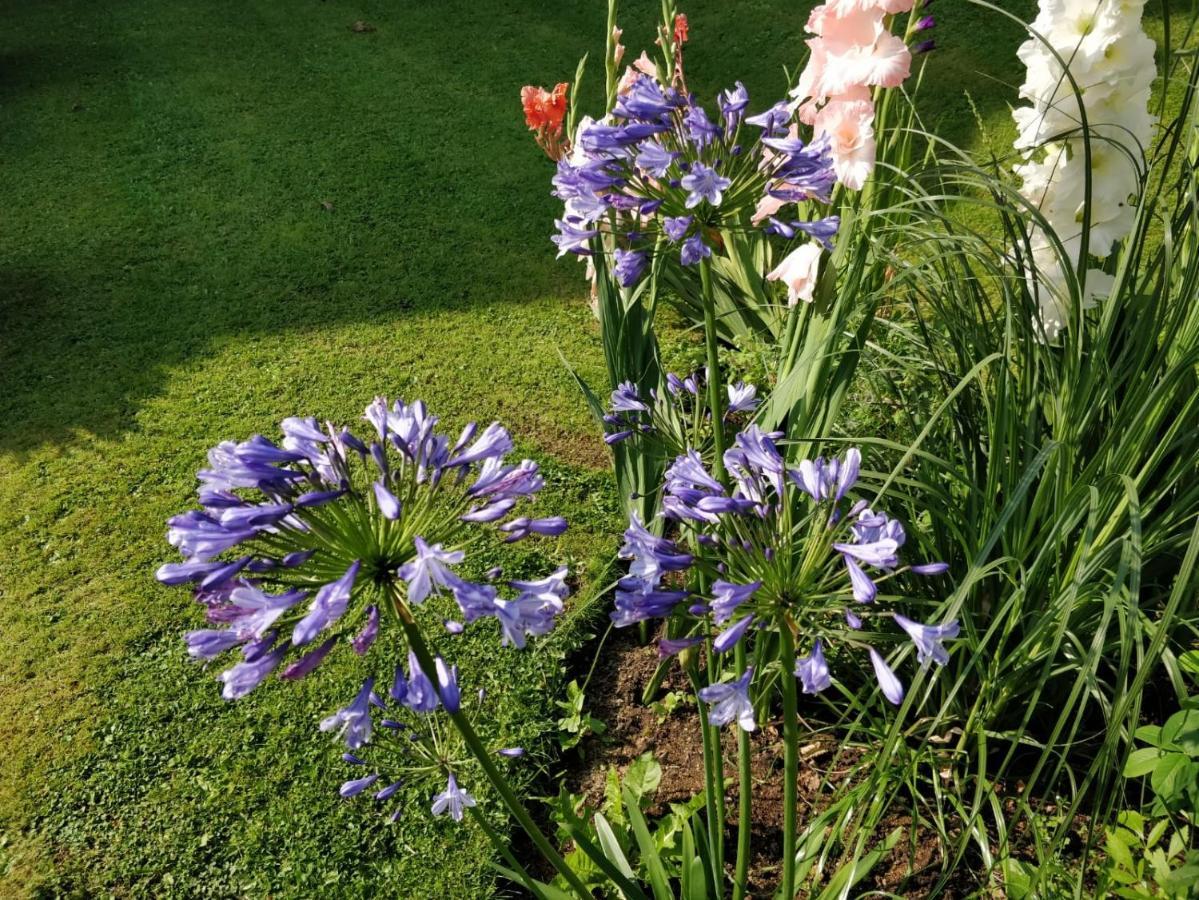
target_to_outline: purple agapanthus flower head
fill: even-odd
[[[258,434],[241,443],[226,441],[213,448],[200,475],[199,507],[169,519],[167,540],[181,551],[184,561],[161,566],[156,575],[164,584],[193,586],[208,626],[187,632],[188,654],[206,661],[241,650],[241,659],[221,673],[224,697],[243,697],[278,667],[283,680],[298,680],[313,672],[338,645],[347,644],[359,655],[368,655],[386,625],[379,594],[396,604],[419,604],[431,595],[451,590],[470,620],[500,614],[496,587],[463,582],[452,569],[464,561],[470,530],[489,529],[502,541],[561,534],[568,524],[561,516],[521,516],[517,507],[537,494],[544,484],[535,461],[507,462],[515,442],[498,422],[481,429],[471,422],[452,437],[423,403],[377,397],[368,404],[362,418],[376,436],[367,443],[346,427],[297,416],[284,419],[279,445]],[[525,611],[526,633],[545,634],[556,620],[548,605],[561,608],[565,587],[556,581],[561,595],[551,603],[516,596],[512,601]]]
[[[943,666],[948,663],[948,653],[943,645],[943,641],[958,637],[960,630],[959,623],[955,620],[938,626],[922,625],[897,613],[893,616],[895,621],[909,636],[917,649],[917,659],[922,666],[927,667],[931,661]]]
[[[694,163],[689,174],[682,178],[681,184],[689,193],[685,203],[686,207],[690,209],[698,206],[705,201],[713,206],[720,206],[723,199],[723,192],[731,186],[731,180],[720,175],[713,168],[702,163]]]
[[[690,141],[700,150],[717,141],[720,137],[720,130],[711,122],[702,106],[690,106],[684,118],[684,121]],[[719,205],[718,201],[712,205]]]
[[[631,287],[639,281],[648,267],[649,259],[646,251],[616,249],[615,254],[615,264],[613,271],[619,282],[623,287]]]
[[[370,713],[370,701],[374,683],[374,677],[366,679],[359,692],[351,703],[320,722],[320,731],[335,731],[337,736],[344,736],[346,745],[351,751],[360,748],[371,739],[372,725]]]
[[[459,788],[453,774],[449,773],[446,790],[435,797],[431,809],[434,816],[447,814],[456,822],[460,822],[464,817],[464,810],[475,806],[477,801],[467,792]]]
[[[693,266],[702,259],[712,255],[712,250],[699,235],[693,235],[682,242],[682,248],[679,253],[679,261],[686,266]]]
[[[737,128],[749,103],[749,93],[742,82],[737,81],[732,89],[721,92],[719,96],[719,104],[724,121],[726,135],[731,135]]]
[[[749,688],[753,675],[753,668],[748,666],[744,673],[734,681],[710,685],[699,690],[699,699],[709,705],[708,718],[709,724],[719,727],[727,725],[735,720],[741,729],[748,732],[755,730],[753,706],[749,696]]]
[[[694,216],[686,215],[687,216],[669,217],[664,220],[663,229],[669,240],[674,243],[678,243],[686,234],[691,225],[694,220]]]
[[[760,401],[757,397],[757,389],[755,385],[738,382],[727,386],[729,402],[727,410],[728,413],[748,412],[753,410],[759,405]]]
[[[809,656],[796,660],[795,676],[801,681],[803,693],[810,694],[816,694],[828,688],[832,684],[830,671],[822,651],[821,640],[816,640]]]

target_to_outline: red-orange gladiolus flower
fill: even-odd
[[[685,44],[688,39],[688,21],[685,14],[679,14],[675,16],[674,27],[674,43],[678,45]]]
[[[521,89],[521,101],[527,125],[535,134],[536,140],[550,158],[556,160],[561,158],[567,150],[567,145],[563,138],[563,121],[566,111],[566,96],[569,87],[568,83],[558,83],[551,92],[537,86],[529,85]]]
[[[528,85],[521,89],[521,99],[527,125],[533,130],[544,128],[555,130],[560,128],[566,111],[566,96],[569,83],[558,83],[552,92],[538,86]]]

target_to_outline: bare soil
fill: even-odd
[[[704,790],[703,758],[697,710],[693,704],[681,705],[664,718],[640,701],[659,664],[656,641],[641,647],[632,628],[615,634],[604,648],[587,691],[590,713],[607,724],[606,732],[586,738],[575,755],[567,759],[566,781],[570,791],[584,795],[592,809],[602,805],[607,773],[613,767],[622,775],[629,764],[646,751],[652,751],[662,770],[662,780],[648,813],[652,816],[667,813],[670,803],[682,803]],[[749,893],[752,898],[770,897],[777,888],[780,872],[783,814],[783,744],[778,722],[767,722],[751,736],[753,787],[753,833]],[[910,898],[928,897],[941,874],[940,844],[935,835],[919,828],[913,842],[909,833],[879,864],[858,890],[882,890]],[[858,750],[839,748],[830,738],[819,738],[801,746],[797,784],[800,822],[821,812],[833,792],[829,787],[849,778],[861,756]],[[731,782],[726,798],[726,859],[735,854],[737,801],[735,735],[732,729],[723,729],[727,782]],[[938,897],[957,898],[978,890],[979,884],[966,865],[961,875],[939,891]],[[676,662],[670,668],[658,696],[674,691],[690,696],[690,686]],[[877,833],[884,836],[898,827],[910,830],[911,818],[899,813],[887,819]]]

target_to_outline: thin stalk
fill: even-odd
[[[700,683],[695,663],[687,668],[696,698],[697,710],[700,719],[704,767],[705,789],[705,803],[708,825],[709,854],[712,868],[713,888],[716,896],[723,896],[723,833],[724,818],[718,799],[723,797],[723,773],[714,774],[714,763],[719,766],[719,753],[713,753],[712,740],[712,728],[708,725],[706,704],[699,699]],[[720,741],[718,733],[715,740]]]
[[[510,813],[517,821],[543,856],[582,899],[592,896],[583,883],[537,825],[517,795],[492,760],[485,746],[475,731],[468,718],[459,711],[447,712],[452,722]],[[406,604],[394,595],[391,599],[411,648],[423,670],[429,673],[436,672],[434,659]]]
[[[784,783],[783,787],[784,823],[783,846],[783,873],[781,893],[783,900],[792,900],[795,895],[795,870],[796,866],[798,747],[799,740],[796,681],[792,674],[795,667],[795,646],[789,623],[783,622],[780,632],[780,650],[783,675],[781,679],[784,716]]]
[[[752,787],[750,744],[749,733],[738,727],[738,750],[739,802],[737,851],[733,892],[733,900],[742,900],[745,894],[750,852]],[[735,667],[738,678],[746,671],[746,640],[742,639],[735,645]]]
[[[717,327],[709,258],[700,259],[701,288],[705,327],[704,326],[707,355],[709,406],[712,424],[714,451],[713,474],[718,481],[725,481],[725,471],[723,459],[725,445],[722,398],[722,382],[719,375]]]

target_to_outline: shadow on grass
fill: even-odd
[[[582,294],[576,265],[554,262],[548,235],[556,209],[549,192],[550,169],[525,133],[516,98],[521,84],[569,79],[581,52],[593,53],[587,99],[596,105],[603,4],[566,2],[532,15],[521,3],[355,4],[332,2],[296,9],[263,2],[210,2],[170,8],[127,0],[101,9],[78,3],[45,4],[11,13],[0,54],[0,144],[13,193],[0,240],[0,450],[23,453],[88,431],[105,438],[131,430],[140,405],[160,391],[171,370],[229,340],[308,341],[323,329],[377,322],[380,339],[404,343],[406,318],[416,313],[469,310],[473,305]],[[748,0],[733,6],[708,0],[686,4],[693,26],[689,70],[692,88],[705,99],[738,74],[762,104],[785,88],[783,66],[796,66],[806,17],[780,0]],[[940,22],[921,104],[948,139],[968,144],[976,126],[961,93],[969,89],[985,118],[1010,100],[985,73],[1011,81],[1017,30],[970,6],[936,9]],[[652,8],[628,5],[625,40],[633,55],[652,39]],[[365,16],[377,30],[355,35],[347,26]]]

